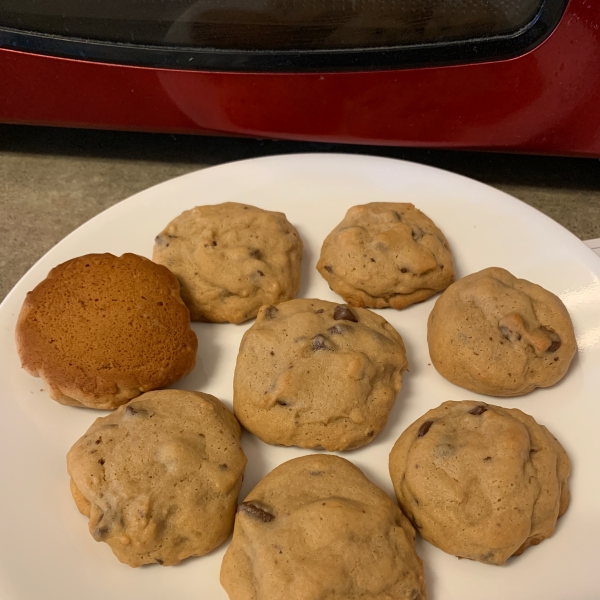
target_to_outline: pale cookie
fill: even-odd
[[[300,267],[303,245],[297,230],[289,223],[283,213],[268,211],[252,206],[230,202],[222,204],[201,206],[186,211],[172,221],[156,238],[152,260],[168,267],[180,280],[182,298],[190,310],[192,320],[198,321],[239,323],[255,317],[261,305],[278,303],[294,298],[300,287]]]
[[[369,443],[384,428],[402,381],[402,372],[408,368],[403,339],[385,319],[370,311],[315,299],[297,299],[275,306],[266,306],[260,310],[255,323],[245,334],[241,343],[234,376],[234,411],[242,425],[266,443],[307,448],[324,448],[330,451],[352,449]]]
[[[377,202],[351,207],[342,222],[329,234],[323,244],[317,268],[332,289],[353,306],[380,308],[390,307],[401,309],[415,303],[420,302],[445,289],[454,281],[454,271],[451,253],[444,235],[428,217],[409,203],[392,203]]]
[[[416,554],[414,529],[391,499],[350,462],[332,455],[311,455],[291,460],[279,466],[261,480],[238,508],[232,541],[224,557],[221,570],[221,583],[232,600],[426,600],[426,591],[422,562]]]
[[[496,396],[516,396],[526,394],[538,387],[547,387],[556,383],[565,375],[576,352],[576,342],[573,328],[567,309],[558,297],[538,285],[516,278],[504,269],[492,267],[465,277],[448,288],[437,301],[428,319],[428,341],[431,360],[438,372],[451,382],[474,392]]]
[[[125,254],[118,258],[110,254],[92,254],[70,260],[52,269],[45,280],[26,296],[16,327],[16,344],[23,368],[31,375],[42,378],[51,398],[63,404],[111,410],[146,391],[168,386],[188,374],[196,363],[197,337],[191,329],[189,313],[180,296],[178,280],[165,268],[135,254]]]
[[[106,542],[120,561],[133,567],[151,563],[174,565],[188,557],[205,555],[224,541],[231,532],[246,460],[240,444],[240,427],[232,413],[215,397],[197,392],[163,390],[147,393],[123,406],[109,416],[97,419],[82,438],[77,441],[67,455],[68,472],[71,478],[71,492],[80,512],[89,518],[89,531],[96,541]]]
[[[544,426],[539,425],[532,417],[516,409],[507,409],[474,401],[447,402],[428,412],[404,431],[391,451],[389,467],[394,489],[401,507],[423,538],[449,554],[495,565],[503,565],[509,557],[520,554],[530,546],[539,543],[553,534],[557,520],[567,509],[569,502],[567,479],[570,473],[569,459],[561,445]]]

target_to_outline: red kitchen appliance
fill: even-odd
[[[227,134],[299,140],[514,151],[600,157],[600,0],[0,0],[0,122],[166,132]]]

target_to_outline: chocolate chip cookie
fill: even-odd
[[[530,416],[516,409],[508,409],[473,401],[445,402],[439,407],[429,411],[404,431],[392,449],[389,466],[393,485],[401,508],[424,538],[447,553],[494,565],[503,565],[509,557],[520,554],[530,546],[539,543],[553,534],[557,520],[567,509],[569,502],[568,478],[570,471],[569,459],[561,445],[545,427],[540,425]]]
[[[376,202],[350,208],[342,222],[331,232],[324,242],[317,268],[333,290],[352,306],[401,309],[415,303],[420,302],[445,289],[454,281],[454,271],[451,253],[445,236],[428,217],[409,203],[392,203]]]
[[[407,367],[405,348],[401,337],[387,321],[370,311],[315,299],[296,299],[274,306],[261,307],[255,323],[243,336],[237,360],[234,379],[234,411],[242,425],[266,443],[307,448],[324,448],[330,451],[352,449],[369,443],[384,428],[402,381],[402,373]]]
[[[108,254],[91,254],[70,260],[52,269],[45,280],[26,296],[16,327],[16,345],[23,367],[29,374],[42,378],[51,398],[63,404],[111,410],[146,391],[168,386],[188,374],[196,363],[197,337],[191,329],[189,311],[180,298],[178,281],[166,268],[136,254],[128,254],[118,257]]]
[[[332,455],[312,455],[291,460],[279,466],[261,480],[238,508],[232,541],[224,557],[221,570],[221,583],[232,600],[312,600],[316,599],[339,600],[426,600],[423,566],[415,550],[415,533],[407,519],[387,495],[372,483],[350,462]]]
[[[300,287],[300,267],[303,245],[299,234],[282,213],[269,211],[243,204],[229,202],[224,204],[202,206],[186,211],[176,218],[156,237],[152,260],[169,268],[180,280],[182,298],[190,310],[192,320],[199,321],[240,323],[256,316],[259,308],[266,304],[276,304],[295,297]]]
[[[80,512],[89,518],[89,531],[96,541],[106,542],[120,561],[133,567],[153,563],[173,566],[189,556],[202,556],[221,544],[231,532],[246,460],[240,444],[240,427],[233,415],[218,399],[207,394],[175,390],[163,390],[147,393],[123,406],[110,415],[96,420],[83,437],[76,442],[67,455],[67,464],[73,498]]]
[[[547,387],[556,383],[565,375],[576,352],[576,342],[573,327],[567,309],[558,297],[541,287],[523,279],[518,279],[504,269],[492,267],[465,277],[450,286],[437,301],[428,319],[428,341],[431,360],[438,372],[451,382],[474,392],[496,396],[516,396],[526,394],[538,387]]]

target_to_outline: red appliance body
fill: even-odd
[[[264,138],[421,147],[475,149],[600,157],[600,0],[570,0],[556,28],[541,44],[522,55],[508,59],[458,65],[379,70],[303,72],[232,72],[158,68],[89,61],[0,48],[0,122],[8,123],[180,133],[244,135]]]

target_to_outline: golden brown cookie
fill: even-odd
[[[16,344],[23,368],[31,375],[42,378],[51,398],[63,404],[111,410],[146,391],[168,386],[188,374],[196,363],[197,337],[190,327],[189,311],[180,298],[178,282],[168,269],[140,256],[128,254],[118,257],[108,254],[91,254],[70,260],[52,269],[45,280],[26,296],[16,327]]]
[[[452,256],[444,235],[428,217],[409,203],[393,203],[375,202],[350,208],[342,222],[329,234],[323,244],[317,269],[329,284],[332,290],[339,294],[352,306],[380,308],[390,307],[400,309],[424,300],[448,287],[454,280]]]
[[[576,342],[573,327],[567,309],[558,297],[541,287],[528,281],[516,278],[504,269],[492,267],[462,278],[447,289],[436,302],[428,321],[428,341],[431,360],[438,372],[451,382],[474,392],[496,396],[516,396],[526,394],[538,387],[547,387],[556,383],[565,375],[576,352]]]
[[[180,280],[182,298],[190,310],[192,320],[199,321],[240,323],[256,316],[259,308],[266,304],[276,304],[295,297],[300,287],[300,265],[303,245],[299,234],[282,213],[269,211],[243,204],[229,202],[224,204],[202,206],[186,211],[172,221],[156,239],[152,259],[168,267]]]
[[[402,338],[386,320],[370,311],[320,300],[296,299],[278,305],[262,307],[254,324],[243,337],[237,360],[234,379],[234,411],[242,425],[266,443],[309,448],[321,447],[331,451],[356,448],[372,441],[384,427],[402,382],[402,373],[408,366]]]
[[[291,460],[279,466],[261,480],[238,508],[232,541],[224,557],[221,570],[221,583],[232,600],[363,600],[426,600],[423,566],[415,550],[415,531],[402,513],[387,495],[370,481],[350,462],[332,455],[311,455]]]
[[[190,556],[202,556],[221,544],[231,532],[246,460],[240,444],[240,427],[232,413],[215,397],[197,392],[163,390],[144,394],[106,417],[98,418],[83,436],[76,442],[67,455],[67,466],[71,481],[71,491],[79,511],[89,518],[89,530],[95,540],[107,542],[120,561],[134,567],[151,563],[173,565]]]
[[[391,451],[389,467],[394,489],[401,507],[423,538],[447,553],[494,565],[503,565],[509,557],[520,554],[530,546],[539,543],[553,534],[557,520],[567,509],[569,502],[568,477],[570,473],[569,459],[561,445],[545,427],[540,425],[530,416],[516,409],[507,409],[474,401],[448,402],[428,412],[404,431]]]

